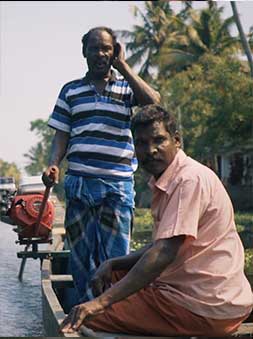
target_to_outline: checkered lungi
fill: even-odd
[[[106,180],[88,177],[66,175],[64,185],[66,197],[66,214],[65,219],[66,237],[71,251],[70,258],[70,267],[74,282],[80,301],[86,301],[94,298],[90,287],[89,282],[95,271],[100,264],[109,258],[125,255],[129,253],[130,236],[132,224],[134,203],[134,197],[133,178],[126,180]]]

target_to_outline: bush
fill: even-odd
[[[248,230],[253,232],[253,213],[246,213],[238,212],[236,213],[235,214],[235,220],[238,232],[244,231]],[[253,243],[252,246],[253,248]]]
[[[133,231],[131,243],[131,248],[133,251],[139,249],[151,241],[152,236],[152,232],[153,220],[150,209],[146,208],[136,208],[135,213]]]
[[[245,252],[245,270],[246,274],[251,274],[252,276],[253,272],[253,250],[252,248],[250,249],[246,249]]]

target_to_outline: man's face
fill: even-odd
[[[113,40],[110,34],[105,31],[94,31],[89,37],[86,50],[86,54],[87,62],[90,74],[92,74],[95,78],[99,79],[108,74],[112,63],[114,51]]]
[[[134,138],[135,142],[136,154],[141,166],[148,172],[153,175],[157,179],[167,168],[173,161],[178,149],[180,146],[180,139],[177,133],[173,138],[170,134],[166,129],[163,122],[154,122],[149,124],[144,128],[141,126],[136,129]]]

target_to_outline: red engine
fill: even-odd
[[[12,203],[9,213],[10,218],[18,225],[18,233],[20,238],[40,238],[47,239],[49,236],[52,229],[52,225],[54,218],[54,206],[51,201],[47,200],[44,211],[41,218],[39,225],[37,223],[39,213],[43,198],[43,194],[32,194],[16,195]]]

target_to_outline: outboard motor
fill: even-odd
[[[55,213],[55,207],[53,203],[49,198],[51,187],[55,184],[58,168],[52,166],[49,176],[51,183],[45,186],[43,183],[41,176],[34,176],[23,178],[20,182],[17,192],[13,193],[12,196],[8,196],[8,199],[3,200],[1,192],[0,219],[5,222],[15,226],[14,231],[18,232],[18,240],[15,242],[21,245],[26,245],[24,251],[18,252],[17,256],[22,259],[18,276],[19,280],[22,281],[23,274],[26,261],[27,258],[40,258],[41,261],[49,254],[38,252],[38,244],[48,243],[52,243],[52,230]],[[30,246],[32,246],[32,250],[28,251]],[[1,191],[1,179],[0,181],[0,193]]]
[[[37,225],[37,222],[41,205],[43,200],[43,194],[27,194],[23,195],[17,194],[13,201],[12,205],[9,212],[10,219],[17,225],[17,232],[20,238],[41,238],[45,240],[49,238],[52,227],[54,216],[54,206],[51,201],[47,201],[39,225]]]
[[[50,237],[54,218],[55,210],[53,203],[48,199],[48,195],[45,200],[45,187],[40,176],[33,176],[31,177],[23,178],[20,182],[17,194],[13,200],[10,208],[8,214],[12,222],[17,226],[16,231],[18,234],[20,241],[24,243],[25,240],[34,239],[40,239],[40,242],[47,242]],[[43,212],[41,210],[43,204]]]

